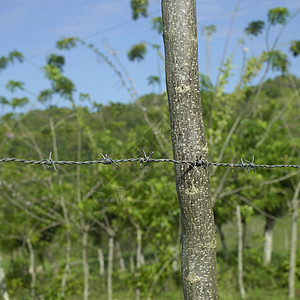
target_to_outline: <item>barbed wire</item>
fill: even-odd
[[[48,167],[52,166],[55,171],[57,172],[56,165],[82,165],[105,164],[114,164],[118,167],[118,163],[135,162],[139,162],[141,167],[142,166],[144,167],[153,162],[156,163],[160,162],[162,163],[187,164],[193,167],[202,167],[207,168],[211,166],[222,167],[240,168],[248,171],[254,171],[258,168],[265,168],[269,169],[278,168],[300,168],[300,165],[284,164],[271,165],[265,164],[254,164],[254,156],[252,156],[252,161],[244,160],[242,158],[240,163],[211,162],[207,160],[202,160],[202,156],[200,154],[194,161],[186,160],[179,160],[163,158],[151,158],[154,153],[152,151],[150,155],[146,154],[143,149],[144,156],[137,158],[133,158],[113,159],[101,153],[102,158],[100,159],[85,161],[56,161],[51,158],[52,153],[49,154],[49,158],[42,160],[31,160],[15,158],[4,158],[0,159],[0,163],[7,162],[13,162],[27,164],[35,164],[44,165]]]

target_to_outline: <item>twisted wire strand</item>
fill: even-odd
[[[278,168],[300,168],[300,165],[286,164],[276,164],[272,165],[264,164],[255,164],[253,156],[251,162],[241,159],[241,163],[226,163],[222,162],[218,163],[214,162],[210,162],[206,160],[202,160],[200,156],[195,159],[195,161],[169,159],[165,158],[151,158],[153,151],[148,157],[145,152],[143,157],[135,158],[131,158],[113,159],[101,153],[102,159],[91,160],[85,161],[56,161],[51,158],[51,151],[48,159],[40,160],[31,160],[15,158],[4,158],[0,159],[0,163],[7,162],[11,162],[27,164],[35,164],[44,165],[48,167],[52,166],[56,172],[56,165],[79,165],[108,164],[114,164],[118,167],[118,163],[135,162],[139,162],[141,166],[145,167],[147,165],[152,162],[157,163],[161,162],[162,163],[185,164],[192,166],[208,168],[210,166],[224,167],[239,168],[244,169],[248,171],[254,171],[258,168],[265,168],[269,169]]]

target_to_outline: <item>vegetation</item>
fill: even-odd
[[[5,276],[0,283],[1,293],[15,299],[182,299],[180,267],[181,237],[180,213],[177,199],[173,164],[152,163],[144,167],[136,163],[126,163],[121,166],[109,165],[56,165],[57,172],[51,167],[1,162],[0,175],[0,269],[2,263]],[[93,45],[88,45],[80,39],[72,37],[57,42],[58,50],[71,50],[79,45],[85,47],[108,64],[116,74],[132,100],[131,104],[111,103],[106,106],[91,100],[88,93],[77,92],[72,80],[63,74],[65,61],[62,53],[49,55],[43,68],[45,77],[49,80],[49,88],[41,91],[38,98],[46,109],[25,111],[18,114],[13,111],[17,107],[25,107],[31,100],[25,97],[14,97],[15,93],[25,90],[25,83],[10,80],[6,86],[12,97],[0,97],[1,104],[11,108],[11,112],[0,117],[0,143],[1,157],[18,157],[35,160],[47,159],[50,152],[52,159],[80,161],[101,159],[101,154],[114,158],[141,157],[154,151],[153,157],[172,157],[167,93],[137,96],[131,81],[113,64],[112,60]],[[300,297],[300,255],[295,246],[300,244],[296,231],[299,193],[300,172],[288,169],[265,170],[259,169],[249,173],[229,168],[214,167],[210,169],[211,190],[215,221],[218,235],[217,252],[218,295],[220,299],[239,299],[242,281],[247,299],[286,299],[289,291],[289,297]],[[207,75],[199,74],[204,124],[206,129],[210,161],[234,162],[242,158],[251,159],[252,154],[257,164],[299,164],[300,151],[299,128],[299,96],[300,80],[289,73],[288,54],[276,50],[277,40],[260,55],[244,59],[240,80],[233,93],[224,93],[232,73],[232,55],[221,66],[217,84],[213,85]],[[268,40],[270,28],[275,25],[285,26],[290,15],[285,8],[269,10],[266,24],[262,21],[251,22],[245,30],[248,35],[256,36],[264,31]],[[20,52],[14,51],[0,58],[1,72],[13,63],[21,63],[24,59]],[[148,1],[131,1],[134,19],[147,16]],[[129,59],[141,61],[146,53],[146,43],[141,47],[133,47]],[[70,107],[55,107],[51,102],[54,97],[69,100]],[[291,53],[297,56],[298,41],[291,41]],[[153,27],[160,32],[161,19],[153,18]],[[266,77],[270,69],[281,74],[271,80]],[[160,83],[160,77],[149,76],[149,84]],[[237,226],[236,207],[240,208],[241,219]],[[295,295],[291,294],[294,273],[296,282]],[[262,73],[260,81],[254,86],[251,81]],[[297,251],[296,262],[290,250]],[[243,269],[238,272],[242,261]]]

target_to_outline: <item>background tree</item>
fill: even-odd
[[[210,76],[209,68],[210,62],[210,54],[211,42],[211,38],[212,34],[216,32],[216,26],[214,25],[211,25],[207,26],[203,26],[202,29],[202,34],[204,34],[206,42],[206,74],[209,78]]]

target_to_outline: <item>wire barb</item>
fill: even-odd
[[[148,165],[151,161],[151,159],[150,161],[151,156],[155,153],[152,151],[149,156],[147,156],[145,150],[142,150],[144,154],[144,157],[141,157],[140,160],[140,166],[143,166],[144,167]]]
[[[49,168],[49,165],[52,165],[55,172],[57,172],[56,166],[55,165],[55,161],[52,160],[51,155],[52,157],[52,152],[50,152],[49,157],[48,159],[44,160],[45,162],[46,167]]]
[[[105,157],[101,152],[101,156],[103,157],[102,163],[105,164],[109,164],[114,163],[117,167],[118,165],[115,160],[114,160],[106,154],[105,153]]]

